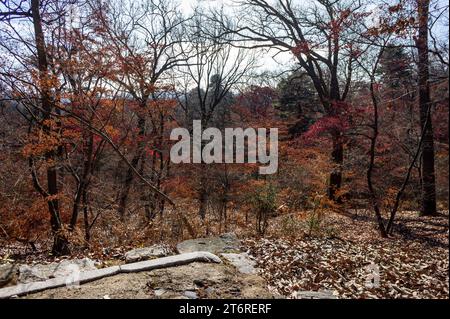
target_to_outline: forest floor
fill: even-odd
[[[192,298],[193,293],[195,298],[271,298],[275,297],[296,298],[304,291],[318,291],[341,298],[449,298],[449,213],[445,212],[433,217],[418,217],[416,212],[400,212],[397,218],[393,235],[388,239],[381,239],[377,232],[373,218],[370,213],[363,211],[351,211],[347,214],[330,213],[314,223],[303,213],[282,215],[271,219],[268,234],[264,238],[246,235],[246,231],[235,231],[241,239],[242,247],[256,262],[260,275],[244,275],[238,272],[229,264],[204,264],[198,263],[140,273],[122,274],[81,285],[78,289],[58,288],[28,296],[34,298]],[[123,254],[129,247],[110,248],[107,257],[98,252],[86,253],[82,256],[99,260],[103,267],[122,262]],[[36,263],[46,259],[44,251],[39,254],[26,254],[21,257],[21,263]],[[3,245],[0,252],[0,260],[14,256]]]
[[[345,216],[336,214],[327,217],[321,226],[327,236],[313,237],[305,233],[299,238],[295,236],[280,238],[246,239],[245,244],[251,256],[255,258],[263,276],[268,282],[270,289],[287,297],[295,298],[298,291],[308,290],[333,292],[338,298],[449,298],[449,216],[446,212],[434,217],[418,217],[416,212],[401,212],[397,219],[393,235],[390,239],[381,239],[374,227],[375,223],[370,214],[364,211]],[[281,218],[278,224],[271,227],[283,227],[287,222]]]
[[[273,294],[269,292],[265,281],[260,276],[252,274],[242,274],[236,271],[232,266],[225,263],[215,264],[195,262],[187,265],[126,274],[121,274],[101,279],[74,287],[64,287],[47,290],[26,296],[25,298],[39,299],[43,298],[74,299],[180,299],[188,299],[207,298],[212,299],[223,298],[227,299],[240,298],[272,298]]]

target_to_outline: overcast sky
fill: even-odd
[[[236,0],[178,0],[181,6],[183,12],[187,15],[192,12],[197,5],[205,6],[205,9],[209,7],[216,8],[224,7],[226,11],[233,12],[233,8],[235,8]],[[295,61],[289,53],[281,54],[276,57],[276,62],[272,57],[273,54],[264,54],[261,61],[262,70],[281,70],[288,67]],[[448,47],[449,30],[448,25],[449,17],[448,8],[447,11],[440,17],[439,22],[433,26],[433,32],[437,37],[446,41]],[[448,6],[448,0],[431,0],[431,6],[430,13],[436,12],[435,7],[442,8]],[[313,0],[294,0],[294,2],[299,4],[309,2]],[[268,0],[269,3],[277,1],[275,0]],[[395,3],[398,3],[398,0],[391,0]]]

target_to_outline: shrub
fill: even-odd
[[[276,212],[277,207],[276,200],[277,196],[277,192],[273,184],[269,183],[257,187],[255,191],[249,195],[249,202],[253,211],[255,212],[256,216],[256,230],[259,235],[264,235],[268,225],[268,218]]]

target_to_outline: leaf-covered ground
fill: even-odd
[[[308,213],[286,214],[270,220],[268,235],[264,238],[252,237],[244,232],[238,233],[242,240],[243,246],[256,261],[262,275],[266,280],[272,293],[284,295],[289,298],[296,298],[296,292],[307,291],[326,291],[334,293],[338,298],[449,298],[449,217],[448,212],[432,217],[418,217],[416,212],[400,212],[396,221],[394,235],[388,239],[381,239],[377,233],[371,213],[362,211],[357,212],[353,211],[346,215],[334,214],[327,214],[321,223],[319,232],[309,234]],[[48,255],[48,249],[39,245],[37,251],[32,251],[29,247],[17,244],[0,245],[0,263],[17,261],[28,263],[60,261]],[[124,246],[77,252],[64,258],[87,257],[97,260],[105,267],[122,261],[124,253],[134,247]]]
[[[367,216],[359,216],[350,221],[350,217],[335,216],[327,222],[336,228],[346,227],[345,232],[338,232],[346,235],[331,238],[303,236],[296,237],[247,239],[245,245],[250,255],[254,257],[261,269],[262,276],[267,279],[270,288],[287,297],[296,298],[296,292],[305,290],[333,292],[338,298],[449,298],[449,259],[448,236],[448,213],[435,217],[418,218],[415,213],[402,213],[397,223],[396,232],[392,239],[381,240],[373,230],[373,225]]]

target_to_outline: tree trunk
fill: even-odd
[[[343,154],[344,150],[342,141],[341,134],[337,132],[338,133],[333,133],[332,138],[333,148],[331,156],[332,158],[333,168],[329,178],[328,195],[329,199],[337,202],[341,201],[337,193],[341,187],[342,181],[342,174]]]
[[[199,195],[198,193],[199,199],[199,215],[203,221],[206,217],[207,203],[208,198],[207,183],[207,178],[205,175],[207,174],[203,168],[205,168],[205,164],[201,164],[202,168],[199,173],[200,173],[200,182]]]
[[[64,235],[60,233],[56,233],[55,235],[54,233],[54,240],[52,248],[52,254],[56,256],[66,255],[70,254],[69,244],[68,240]]]
[[[429,81],[429,68],[428,45],[428,28],[429,0],[418,0],[419,33],[416,42],[418,50],[418,66],[419,88],[420,121],[424,136],[422,152],[422,200],[421,215],[432,215],[436,214],[435,170],[433,131],[432,125],[431,114],[428,109],[431,103]]]
[[[37,54],[40,83],[41,97],[42,108],[44,112],[43,116],[44,120],[50,119],[52,110],[52,105],[48,66],[44,35],[42,27],[42,22],[39,9],[39,0],[31,0],[31,8]],[[54,238],[54,242],[52,252],[55,255],[63,255],[69,253],[68,242],[67,238],[61,233],[62,229],[62,224],[59,211],[59,203],[56,197],[58,193],[58,169],[53,163],[47,170],[47,185],[48,189],[47,198],[47,202],[51,218],[50,219],[51,227]],[[49,151],[46,155],[46,159],[54,161],[56,156],[55,151]],[[51,128],[44,124],[43,131],[49,135]]]
[[[201,163],[199,169],[200,179],[200,183],[198,191],[199,209],[198,213],[203,222],[205,220],[207,211],[207,206],[209,194],[208,185],[208,173],[207,166],[203,160],[203,156],[201,156]],[[205,141],[201,140],[200,154],[203,154],[204,146],[205,148],[206,143]],[[209,121],[205,120],[202,114],[201,126],[202,128],[207,127],[206,123]]]
[[[143,117],[139,117],[138,123],[139,131],[139,138],[143,140],[138,140],[137,152],[133,158],[131,162],[131,167],[128,168],[125,179],[123,187],[120,192],[119,199],[119,206],[118,211],[121,218],[123,221],[125,218],[129,195],[130,190],[134,177],[133,168],[136,169],[142,156],[144,145],[144,141],[143,141],[145,134],[145,120]]]
[[[90,240],[90,230],[91,226],[89,222],[89,215],[88,202],[87,193],[86,189],[84,189],[82,194],[83,212],[84,220],[84,224],[85,238],[86,244],[88,244]]]
[[[372,204],[375,214],[377,220],[378,226],[379,231],[382,238],[387,238],[388,234],[384,225],[378,200],[375,189],[373,185],[372,177],[375,166],[375,157],[378,134],[379,134],[378,129],[378,102],[377,98],[375,94],[374,85],[374,79],[372,76],[371,80],[370,89],[373,108],[373,133],[370,139],[369,164],[366,174],[367,174],[367,183],[371,199]]]
[[[79,213],[80,203],[81,203],[83,194],[87,193],[87,189],[90,183],[90,178],[92,169],[93,153],[93,134],[89,132],[89,135],[83,134],[83,139],[85,139],[87,144],[83,150],[84,156],[83,171],[81,179],[77,189],[77,191],[74,202],[72,211],[72,215],[71,220],[69,226],[69,230],[72,231],[75,229],[77,222]]]

